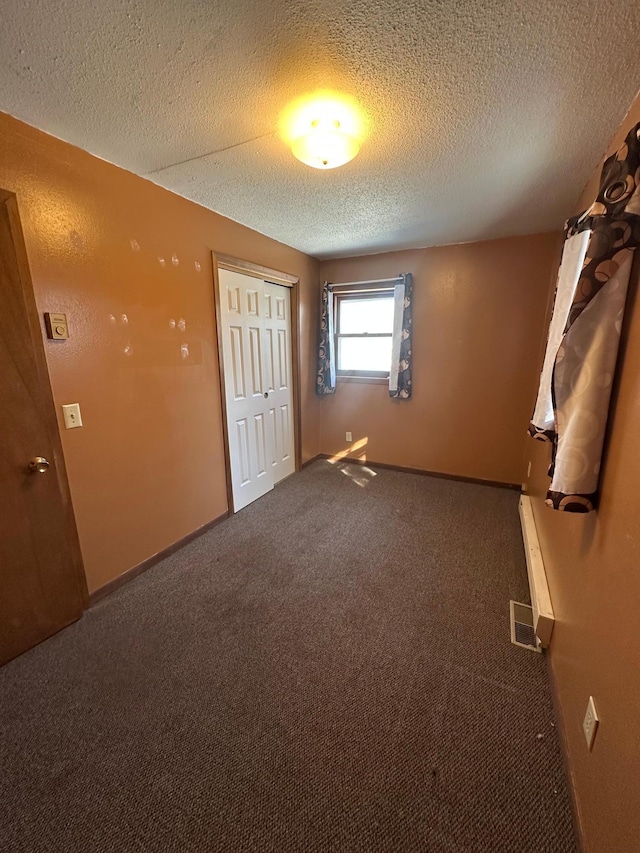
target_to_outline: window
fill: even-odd
[[[337,376],[388,377],[391,365],[392,339],[394,315],[394,292],[391,288],[361,293],[336,293],[335,298],[335,343]]]

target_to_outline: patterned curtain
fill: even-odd
[[[389,379],[389,396],[393,398],[410,399],[412,391],[412,296],[413,290],[412,275],[408,273],[401,276],[402,283],[395,286],[394,291],[395,306],[394,311],[394,329],[392,347],[392,361]]]
[[[322,395],[335,393],[336,387],[335,358],[334,345],[333,298],[330,284],[325,282],[322,289],[320,327],[320,336],[316,390],[317,394]]]
[[[529,429],[531,437],[552,443],[551,482],[546,502],[551,508],[572,512],[589,512],[596,504],[600,464],[626,297],[634,250],[640,244],[640,122],[629,133],[621,149],[604,162],[597,199],[588,210],[568,221],[565,228],[565,239],[545,357],[536,405]]]

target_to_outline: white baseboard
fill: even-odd
[[[533,615],[533,621],[535,632],[542,647],[548,646],[552,635],[555,619],[542,556],[530,498],[525,495],[521,495],[519,507],[526,559]]]

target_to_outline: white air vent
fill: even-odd
[[[511,642],[515,645],[537,652],[541,651],[534,628],[533,621],[533,611],[531,606],[510,600]]]

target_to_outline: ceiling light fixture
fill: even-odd
[[[332,169],[345,164],[353,159],[357,154],[360,148],[360,143],[355,137],[342,130],[340,120],[322,117],[312,121],[308,132],[293,140],[291,148],[294,155],[297,159],[309,166],[320,169]]]
[[[334,91],[320,90],[297,99],[286,107],[280,117],[280,135],[297,159],[314,168],[326,170],[341,166],[349,162],[358,154],[362,141],[367,135],[367,120],[362,110],[353,98]]]

